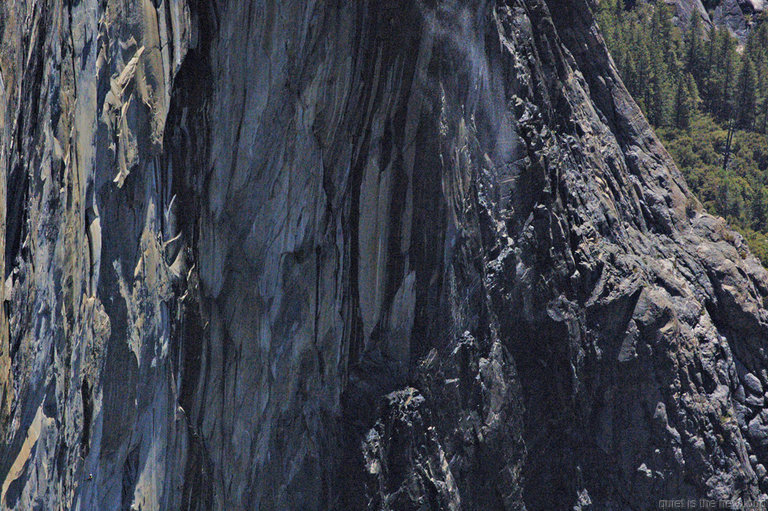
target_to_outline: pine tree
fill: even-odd
[[[700,78],[701,68],[702,49],[701,36],[701,18],[697,15],[693,15],[689,28],[686,41],[686,61],[685,66],[687,71],[692,74],[697,78]]]
[[[712,23],[708,33],[706,49],[698,74],[699,86],[703,93],[708,109],[714,112],[714,92],[717,88],[715,83],[714,72],[718,34],[717,28]]]
[[[708,34],[707,55],[706,65],[705,69],[708,75],[710,73],[714,64],[714,60],[715,56],[717,41],[718,29],[714,24],[710,24],[710,29]]]
[[[755,119],[757,99],[756,94],[757,85],[755,67],[751,59],[748,55],[744,56],[736,87],[737,95],[734,102],[736,107],[736,120],[739,127],[746,129],[752,129]]]
[[[686,73],[678,78],[675,102],[675,126],[680,129],[689,130],[691,122],[696,111],[700,100],[695,80],[690,73]]]
[[[711,110],[722,119],[729,120],[733,115],[733,96],[735,69],[738,59],[735,41],[727,30],[716,30],[717,38],[715,60],[711,68],[706,90]]]
[[[768,133],[768,97],[764,97],[761,101],[760,106],[761,118],[760,127],[759,129],[761,133]]]
[[[661,126],[667,123],[668,102],[669,94],[668,96],[669,85],[666,74],[662,53],[656,48],[652,48],[650,58],[650,73],[648,85],[646,91],[646,103],[649,107],[647,114],[649,121],[655,126]]]
[[[766,43],[768,43],[768,25],[763,21],[750,31],[745,48],[745,54],[749,55],[753,62],[757,63],[765,60],[766,48]]]
[[[649,36],[640,24],[632,24],[630,30],[631,44],[634,51],[634,75],[631,79],[633,86],[630,90],[634,98],[641,98],[646,105],[651,105],[651,100],[649,93],[649,88],[652,75],[652,61],[650,53],[650,46],[648,42]]]
[[[757,231],[765,232],[768,227],[768,187],[762,186],[753,194],[751,206],[751,215],[752,219],[751,224],[751,228]]]
[[[625,9],[625,0],[615,0],[614,10],[616,19],[620,21],[621,21],[623,13]]]
[[[674,28],[670,11],[666,4],[660,2],[656,4],[654,11],[651,34],[651,42],[662,55],[665,63],[668,65],[676,61],[676,38],[674,34]]]

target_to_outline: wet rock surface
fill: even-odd
[[[766,500],[768,451],[767,275],[738,235],[704,212],[618,78],[586,0],[316,1],[118,0],[26,1],[0,3],[0,194],[5,200],[0,321],[0,507],[4,509],[652,509],[660,499],[704,498],[752,502]]]

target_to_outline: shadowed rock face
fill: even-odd
[[[750,25],[745,15],[754,13],[751,2],[741,2],[737,0],[724,0],[714,11],[712,19],[715,24],[719,26],[728,28],[734,36],[736,36],[742,43],[745,42],[750,29]]]
[[[688,29],[691,18],[695,15],[700,16],[707,27],[713,23],[719,27],[728,29],[741,43],[745,43],[750,32],[758,18],[764,11],[766,7],[766,0],[712,0],[708,1],[696,0],[663,0],[667,5],[671,6],[676,24],[683,30]]]
[[[0,472],[2,509],[511,509],[648,509],[664,498],[766,499],[768,444],[767,275],[739,237],[701,209],[620,81],[592,18],[593,2],[585,0],[307,1],[27,1],[0,3],[0,154],[4,223],[0,320]]]
[[[694,15],[699,17],[708,25],[711,21],[709,15],[702,2],[702,0],[664,0],[667,5],[671,6],[675,17],[676,17],[678,25],[682,27],[687,27]]]

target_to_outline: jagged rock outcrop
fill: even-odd
[[[724,0],[715,10],[712,17],[713,22],[719,26],[728,28],[741,42],[745,42],[752,24],[747,19],[747,15],[753,12],[751,3],[737,0]]]
[[[702,3],[702,0],[663,0],[666,4],[672,7],[676,22],[680,28],[685,29],[689,26],[691,18],[694,14],[700,16],[707,27],[713,23],[719,27],[727,28],[741,43],[745,43],[750,32],[764,11],[767,3],[763,0],[716,0]],[[705,7],[705,3],[710,9],[709,13]]]
[[[662,499],[701,498],[762,503],[768,491],[768,355],[768,276],[737,234],[703,211],[618,78],[586,0],[309,1],[119,0],[27,1],[0,3],[0,195],[5,199],[0,320],[0,475],[3,509],[651,509]]]
[[[693,15],[699,16],[703,22],[707,25],[711,24],[710,17],[701,0],[665,0],[665,3],[671,7],[676,20],[676,24],[682,28],[684,27],[688,27]]]

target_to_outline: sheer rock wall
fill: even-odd
[[[737,234],[702,210],[619,79],[592,16],[591,0],[244,1],[190,0],[21,0],[0,4],[0,192],[5,199],[0,322],[0,482],[0,507],[11,509],[649,509],[661,498],[766,499],[768,361],[766,356],[768,276]]]

